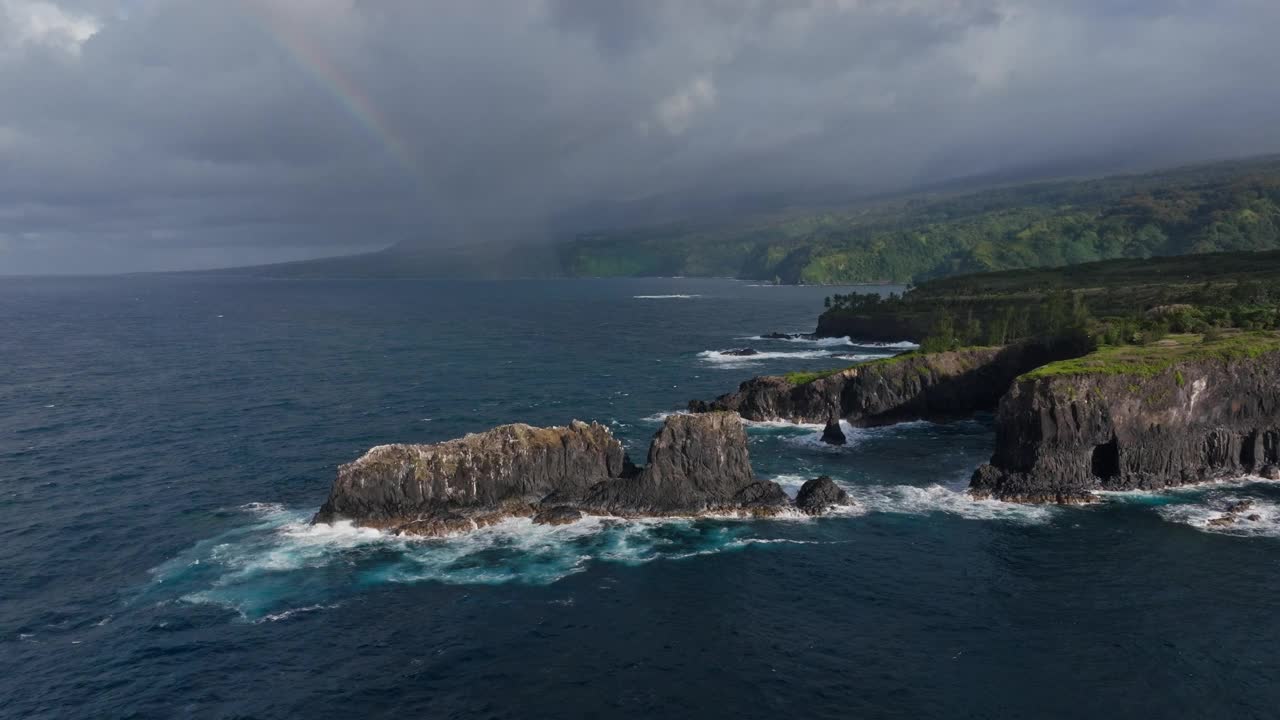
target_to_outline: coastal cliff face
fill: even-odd
[[[763,376],[746,381],[735,391],[709,402],[692,401],[689,406],[692,412],[732,411],[751,421],[780,420],[824,424],[835,414],[856,426],[873,426],[917,419],[941,420],[970,415],[975,411],[992,410],[1015,377],[1045,363],[1081,354],[1081,349],[1068,342],[1030,342],[999,348],[971,348],[938,353],[911,353],[858,365],[807,381],[797,382],[787,376]]]
[[[653,439],[645,468],[631,466],[618,442],[604,425],[575,422],[565,427],[540,428],[514,424],[433,445],[386,445],[373,448],[355,462],[341,466],[328,498],[312,522],[349,520],[358,525],[407,534],[435,536],[468,531],[511,517],[530,516],[538,523],[557,524],[572,522],[586,513],[627,517],[697,515],[711,513],[773,515],[793,508],[790,500],[778,484],[754,479],[745,434],[739,418],[726,412],[695,416],[671,416]]]
[[[996,450],[990,462],[976,470],[971,482],[971,494],[1019,502],[1086,502],[1096,490],[1156,489],[1244,474],[1272,472],[1271,465],[1280,461],[1280,343],[1272,336],[1262,335],[1215,345],[1160,348],[1144,351],[1110,351],[1040,369],[1018,380],[1001,402],[997,414]]]

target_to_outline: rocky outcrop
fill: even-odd
[[[843,446],[847,443],[847,439],[840,425],[839,419],[833,415],[828,420],[821,437],[821,441],[827,444],[839,446]]]
[[[1262,334],[1213,345],[1111,351],[1044,368],[1018,380],[1001,402],[997,415],[996,450],[990,462],[976,470],[970,486],[973,495],[1023,502],[1085,503],[1098,490],[1156,489],[1251,473],[1265,473],[1280,460],[1280,341]]]
[[[692,412],[735,411],[748,420],[786,420],[794,422],[825,423],[833,413],[856,426],[873,426],[917,419],[943,420],[967,416],[977,411],[996,409],[999,399],[1015,377],[1045,363],[1082,354],[1086,349],[1067,341],[1035,341],[999,348],[971,348],[939,353],[910,353],[858,365],[815,379],[799,378],[799,382],[784,376],[760,376],[742,383],[737,392],[726,394],[711,402],[693,401],[688,405]]]
[[[434,535],[481,525],[514,514],[532,514],[532,507],[550,494],[580,495],[598,482],[623,475],[625,452],[606,426],[576,422],[564,427],[540,428],[522,424],[504,425],[488,431],[433,445],[385,445],[372,448],[356,461],[341,466],[328,498],[315,517],[319,523],[348,518],[363,526]]]
[[[373,448],[357,461],[341,466],[329,496],[312,521],[350,520],[357,524],[405,534],[436,536],[468,531],[516,516],[531,516],[536,523],[556,525],[574,522],[586,513],[627,517],[700,515],[710,513],[772,515],[791,509],[790,501],[778,484],[754,478],[741,421],[730,413],[671,416],[654,437],[643,469],[629,464],[621,445],[604,425],[574,422],[564,427],[542,428],[511,424],[433,445],[386,445]]]
[[[730,512],[743,506],[745,502],[757,502],[762,493],[741,494],[756,482],[750,463],[745,432],[738,418],[730,413],[713,413],[705,415],[672,415],[652,440],[645,467],[635,476],[593,486],[581,505],[595,512],[625,516],[657,516],[697,514],[711,512]]]
[[[795,505],[802,512],[808,515],[819,515],[828,512],[837,507],[850,505],[854,504],[845,490],[841,489],[828,475],[806,481],[801,487],[795,499]]]

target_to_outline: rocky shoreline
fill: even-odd
[[[312,520],[323,524],[347,519],[357,525],[406,535],[443,536],[474,530],[513,517],[530,517],[537,523],[566,525],[588,514],[628,518],[718,515],[765,517],[794,512],[816,515],[852,501],[827,477],[806,482],[794,503],[777,483],[756,479],[751,467],[745,432],[738,416],[728,413],[671,416],[654,436],[644,467],[634,466],[606,426],[576,422],[564,427],[539,428],[526,425],[507,425],[434,445],[387,445],[375,447],[354,462],[341,466],[328,498]]]
[[[766,517],[789,513],[820,514],[853,501],[827,476],[806,481],[793,502],[778,484],[754,477],[742,419],[825,423],[822,440],[835,446],[846,442],[840,421],[862,426],[964,417],[996,409],[996,448],[991,460],[974,471],[968,491],[973,497],[1025,503],[1078,503],[1094,501],[1097,491],[1158,489],[1253,474],[1280,479],[1280,335],[1264,331],[1209,341],[1189,337],[1143,347],[1104,348],[1085,355],[1071,342],[1030,342],[999,348],[974,348],[938,353],[911,353],[807,378],[759,376],[711,402],[691,401],[692,414],[672,414],[653,437],[643,466],[635,466],[606,426],[575,421],[566,426],[543,428],[514,424],[432,445],[382,445],[340,468],[329,496],[312,521],[326,523],[342,520],[399,534],[439,536],[469,531],[516,516],[551,525],[572,523],[586,515],[637,518],[725,515]]]
[[[760,376],[743,382],[736,391],[709,401],[690,401],[690,412],[732,411],[751,421],[781,420],[802,423],[825,423],[835,416],[855,426],[876,426],[921,419],[941,421],[972,416],[975,412],[994,411],[1002,395],[1017,376],[1053,361],[1078,356],[1084,352],[1076,343],[1033,341],[1002,347],[972,348],[936,353],[906,353],[824,374],[794,374],[790,376]]]

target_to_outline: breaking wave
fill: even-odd
[[[817,337],[807,333],[785,333],[786,337],[769,337],[758,335],[744,337],[739,339],[766,342],[786,342],[813,345],[819,347],[832,347],[853,346],[854,344],[847,336],[835,338],[827,337]]]
[[[819,359],[832,357],[832,353],[828,351],[762,351],[749,355],[736,355],[724,350],[708,350],[698,353],[698,357],[712,363],[728,365],[745,365],[765,360],[786,359]]]
[[[659,295],[634,295],[632,299],[690,299],[703,297],[699,294],[663,294]]]
[[[925,486],[899,485],[859,485],[836,480],[845,489],[858,505],[842,513],[846,515],[863,515],[873,513],[886,513],[916,515],[926,515],[940,512],[977,520],[1004,520],[1030,524],[1046,523],[1057,509],[1049,506],[1028,505],[985,499],[976,499],[965,493],[963,485],[951,486],[936,484]],[[793,498],[803,484],[812,477],[783,473],[772,478]]]
[[[591,517],[563,526],[534,525],[528,518],[515,518],[463,535],[447,538],[404,538],[344,522],[310,525],[308,512],[258,504],[242,507],[255,521],[200,542],[153,570],[147,591],[164,596],[160,601],[210,605],[233,611],[241,620],[258,623],[289,620],[340,606],[342,595],[368,586],[390,583],[505,584],[545,585],[586,569],[591,562],[607,562],[634,565],[659,560],[672,560],[744,549],[753,545],[796,542],[752,535],[758,525],[740,520],[682,518],[642,520]]]
[[[1188,526],[1207,533],[1248,537],[1280,537],[1280,489],[1276,482],[1255,476],[1246,476],[1231,480],[1214,481],[1158,490],[1130,491],[1105,491],[1095,493],[1107,502],[1145,506],[1167,521]]]
[[[910,341],[888,342],[878,342],[856,341],[851,344],[866,347],[891,348],[898,349],[915,349],[920,348],[918,344]]]

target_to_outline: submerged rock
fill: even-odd
[[[727,356],[736,356],[741,357],[758,355],[759,351],[749,347],[745,348],[737,348],[720,351],[721,354]]]
[[[990,462],[975,471],[969,488],[973,495],[1014,501],[1071,503],[1091,501],[1093,491],[1156,489],[1259,472],[1280,461],[1280,338],[1269,332],[1228,338],[1217,343],[1111,350],[1033,372],[1018,380],[1002,400],[996,418],[996,448]]]
[[[798,492],[795,502],[796,508],[809,515],[818,515],[826,513],[836,507],[852,505],[853,502],[846,491],[838,485],[828,476],[821,476],[804,483]]]
[[[821,437],[822,442],[833,445],[842,446],[847,443],[847,439],[841,427],[838,417],[833,415],[827,422]]]
[[[796,333],[792,333],[771,332],[760,336],[762,339],[789,340],[798,339],[807,336]]]

